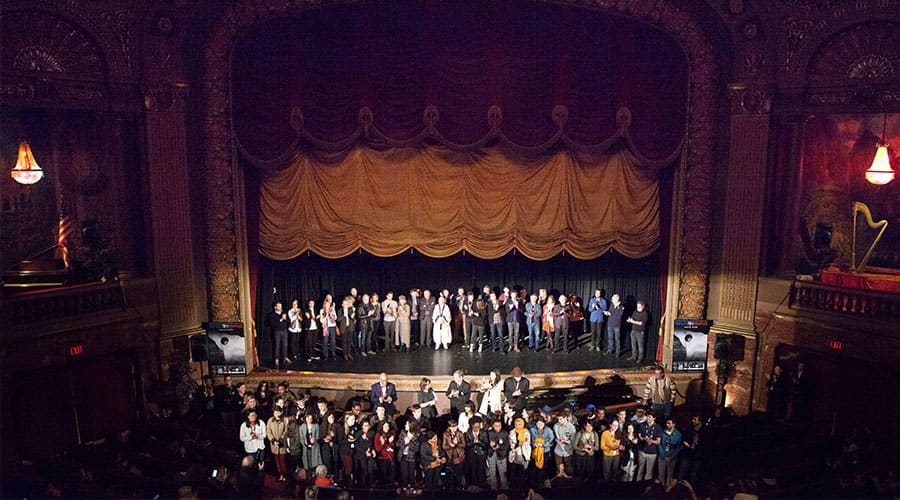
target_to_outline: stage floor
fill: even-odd
[[[451,345],[449,350],[436,350],[432,348],[418,348],[408,352],[378,351],[377,355],[357,356],[351,362],[343,359],[331,360],[296,360],[290,365],[281,367],[283,371],[345,372],[378,374],[383,371],[393,375],[414,375],[429,376],[437,374],[451,375],[454,370],[461,369],[468,374],[487,374],[493,369],[498,369],[505,375],[516,365],[527,373],[564,372],[587,370],[607,369],[620,371],[645,369],[654,363],[639,364],[626,360],[631,352],[624,352],[621,358],[595,351],[588,351],[587,346],[572,350],[568,355],[562,352],[552,353],[546,349],[536,352],[526,349],[505,354],[490,351],[472,352],[457,345]],[[275,369],[270,362],[262,364],[262,369]]]

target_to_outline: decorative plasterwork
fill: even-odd
[[[142,5],[136,2],[120,2],[115,4],[116,10],[109,9],[110,3],[88,2],[80,0],[9,0],[2,3],[2,16],[30,13],[34,15],[49,16],[71,25],[78,26],[96,46],[100,48],[101,59],[107,69],[109,78],[116,81],[134,80],[134,68],[132,62],[135,40],[134,5]],[[40,39],[41,32],[26,24],[25,31],[29,39],[35,40]],[[4,30],[4,52],[6,42],[14,38],[12,32]]]
[[[853,26],[834,35],[817,50],[809,65],[809,76],[810,80],[833,83],[875,84],[900,81],[900,23],[874,22]]]
[[[322,7],[321,2],[314,3],[284,0],[247,0],[232,3],[217,21],[204,51],[201,105],[204,152],[203,157],[206,185],[206,240],[211,317],[221,321],[240,320],[239,274],[234,171],[234,150],[229,103],[229,56],[234,40],[255,25],[279,15],[294,14]],[[561,3],[628,16],[656,26],[672,35],[685,50],[689,62],[690,88],[688,136],[686,154],[685,184],[692,187],[684,193],[681,206],[674,208],[682,219],[683,231],[679,271],[678,317],[701,318],[705,314],[708,289],[709,245],[714,154],[716,138],[717,71],[713,48],[700,22],[665,0],[638,0],[626,2],[619,0],[570,0]]]

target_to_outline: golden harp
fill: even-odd
[[[868,261],[876,246],[879,242],[888,225],[888,220],[882,220],[877,222],[873,221],[869,207],[865,204],[861,202],[854,202],[853,207],[853,230],[851,260],[851,272],[861,273],[865,268]],[[857,264],[857,227],[858,215],[860,212],[865,216],[866,222],[869,228],[874,229],[880,229],[874,240],[865,253],[861,260]]]

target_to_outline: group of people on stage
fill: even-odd
[[[354,287],[338,304],[331,294],[326,294],[319,308],[312,298],[304,305],[295,299],[287,310],[282,302],[275,302],[273,309],[266,317],[266,327],[273,337],[273,359],[278,368],[304,358],[308,361],[319,358],[315,350],[319,344],[322,359],[336,359],[339,339],[342,357],[347,360],[375,355],[378,349],[408,351],[416,345],[447,350],[456,338],[471,352],[482,352],[485,346],[495,352],[519,352],[526,347],[538,351],[544,346],[551,351],[568,353],[578,345],[578,338],[582,331],[591,332],[587,349],[601,351],[605,343],[605,354],[621,356],[623,352],[622,334],[629,332],[631,360],[639,363],[643,360],[649,316],[644,301],[638,301],[629,315],[618,293],[607,300],[605,290],[596,289],[585,310],[578,296],[561,294],[556,297],[543,288],[536,294],[529,294],[525,289],[505,287],[500,291],[486,285],[479,293],[461,288],[454,295],[446,288],[435,296],[428,290],[410,289],[409,297],[388,291],[383,298],[377,293],[364,293],[360,296]]]
[[[298,472],[323,487],[336,483],[363,488],[415,488],[455,490],[470,486],[501,490],[543,486],[558,479],[587,482],[604,481],[639,481],[656,477],[665,485],[675,478],[697,480],[705,440],[699,416],[683,434],[656,395],[664,386],[675,391],[674,382],[660,371],[648,381],[644,402],[654,401],[652,412],[638,406],[630,416],[626,409],[615,409],[611,415],[589,403],[578,415],[568,407],[554,413],[548,406],[538,409],[526,408],[531,385],[518,367],[504,379],[496,369],[478,384],[470,384],[458,370],[443,395],[449,400],[450,414],[438,416],[438,395],[427,378],[422,379],[415,401],[402,415],[397,408],[397,389],[384,372],[369,390],[370,411],[363,412],[363,400],[352,400],[345,411],[338,414],[328,401],[285,391],[267,393],[265,387],[246,395],[239,435],[246,453],[260,463],[274,459],[279,481],[286,481]]]

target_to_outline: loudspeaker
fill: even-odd
[[[714,358],[718,360],[742,361],[743,357],[745,338],[739,335],[721,334],[717,334],[714,350]]]

